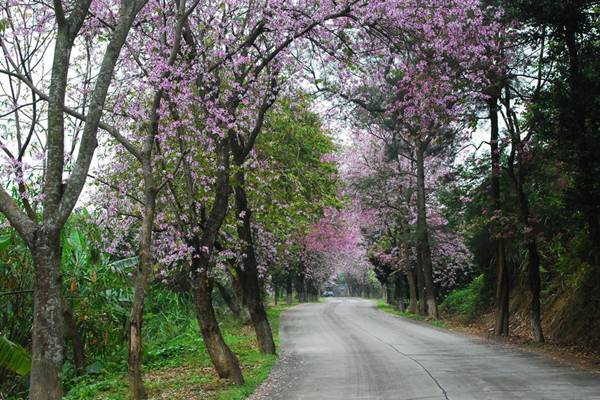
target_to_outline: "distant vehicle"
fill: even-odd
[[[322,295],[322,297],[334,297],[334,295],[333,291],[324,291]]]

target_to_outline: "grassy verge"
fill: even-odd
[[[144,379],[149,398],[154,399],[195,399],[234,400],[246,398],[267,377],[276,361],[276,356],[260,354],[252,326],[246,326],[232,318],[223,317],[221,327],[226,342],[239,357],[246,383],[242,386],[236,386],[227,381],[218,378],[212,366],[198,329],[197,321],[193,318],[187,319],[185,324],[164,325],[164,331],[155,338],[149,337],[145,342]],[[103,400],[127,399],[126,349],[121,349],[105,360],[96,375],[87,375],[73,385],[65,397],[68,400],[90,399]],[[279,318],[282,311],[290,306],[279,305],[268,308],[268,316],[275,336],[275,340],[278,345]],[[157,326],[151,315],[148,322],[150,332]]]
[[[420,315],[405,311],[401,311],[395,307],[386,303],[382,300],[378,300],[377,304],[377,308],[387,313],[406,318],[419,321],[425,322],[433,326],[446,329],[448,328],[444,322],[440,320],[436,319],[430,319]]]

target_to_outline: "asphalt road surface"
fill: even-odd
[[[333,298],[321,303],[303,304],[286,311],[281,322],[281,362],[274,368],[271,378],[255,393],[254,399],[285,400],[495,400],[503,399],[552,400],[600,400],[600,375],[584,371],[566,364],[555,362],[544,356],[520,351],[506,345],[490,344],[457,334],[393,316],[377,310],[374,303],[366,300]]]

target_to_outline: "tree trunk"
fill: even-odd
[[[509,311],[510,289],[510,280],[508,266],[506,262],[504,242],[500,231],[494,239],[495,245],[495,256],[497,276],[496,295],[496,319],[494,333],[498,336],[508,336],[509,332]],[[492,174],[491,177],[491,194],[495,214],[501,213],[500,163],[499,135],[498,120],[497,97],[493,97],[488,103],[491,128],[490,141]]]
[[[508,173],[513,184],[517,195],[519,212],[519,218],[521,223],[527,230],[525,234],[525,240],[528,253],[528,260],[527,264],[529,285],[531,294],[530,321],[533,337],[536,342],[544,342],[543,332],[541,322],[541,317],[540,294],[541,289],[540,266],[540,259],[534,229],[535,227],[531,225],[530,216],[529,200],[525,190],[526,168],[526,164],[523,145],[516,115],[513,115],[511,104],[511,95],[510,88],[507,84],[505,88],[505,95],[503,102],[505,108],[509,119],[509,125],[508,129],[511,136],[511,150],[508,160]],[[518,171],[515,170],[515,155],[518,160]]]
[[[238,237],[243,241],[243,251],[246,257],[242,257],[242,265],[236,263],[237,269],[237,275],[241,285],[245,302],[247,304],[261,353],[266,354],[274,354],[276,353],[272,332],[262,300],[259,279],[258,265],[254,248],[254,243],[251,224],[251,211],[244,187],[245,181],[244,171],[240,169],[236,174],[235,199],[236,209],[236,213],[242,221],[237,226]]]
[[[217,288],[221,296],[227,305],[232,314],[238,319],[241,319],[242,313],[240,306],[228,289],[222,283],[217,280],[213,280],[213,283]]]
[[[274,304],[276,305],[278,304],[279,296],[279,285],[276,283],[275,282],[273,289],[274,300]]]
[[[386,304],[390,304],[389,301],[389,299],[387,291],[388,290],[387,287],[388,286],[387,283],[382,283],[382,299]]]
[[[143,400],[147,398],[142,377],[142,336],[144,305],[150,279],[151,279],[153,259],[153,237],[154,219],[156,208],[156,196],[157,192],[154,186],[154,179],[152,174],[151,157],[151,149],[154,144],[154,135],[149,134],[145,142],[143,166],[145,191],[144,196],[145,205],[140,237],[139,262],[133,278],[134,294],[130,312],[128,344],[128,366],[129,396],[136,400]],[[157,97],[154,111],[155,115],[161,98]],[[152,120],[157,124],[157,115]]]
[[[404,249],[405,268],[405,272],[406,280],[408,284],[409,294],[409,304],[408,308],[409,312],[416,314],[418,310],[418,304],[417,281],[416,272],[411,266],[410,255],[411,257],[411,249],[409,244],[405,244]]]
[[[30,399],[41,400],[55,400],[62,399],[61,374],[63,359],[64,335],[64,320],[62,302],[61,252],[60,237],[59,232],[51,232],[40,229],[37,233],[35,240],[35,247],[32,252],[35,269],[35,283],[33,295],[34,305],[34,310],[32,332],[32,362],[30,376]]]
[[[534,339],[537,342],[545,342],[541,321],[541,306],[540,301],[541,283],[539,267],[540,263],[536,240],[531,238],[528,242],[528,262],[529,266],[528,271],[529,281],[532,298],[531,303],[531,326]]]
[[[240,310],[240,316],[245,325],[251,323],[251,318],[249,309],[244,297],[242,288],[241,283],[237,275],[232,277],[232,285],[234,290],[233,293],[234,294],[233,299],[236,302],[237,306]]]
[[[129,395],[132,399],[139,400],[147,398],[142,377],[142,336],[143,316],[145,297],[148,285],[147,274],[144,272],[140,263],[137,269],[134,280],[134,296],[130,312],[130,316],[128,334],[128,369]]]
[[[302,274],[298,274],[296,277],[295,288],[296,286],[297,297],[299,302],[302,303],[306,301],[305,295],[304,280]]]
[[[509,336],[509,306],[510,294],[509,290],[510,286],[510,280],[509,271],[505,259],[504,241],[501,239],[496,241],[497,284],[496,299],[496,319],[494,333],[498,336]]]
[[[526,241],[528,252],[528,277],[531,295],[531,310],[530,320],[533,337],[536,342],[544,342],[544,337],[541,322],[541,315],[540,294],[541,290],[540,261],[539,254],[536,240],[533,232],[528,232]],[[522,171],[519,172],[520,177],[515,181],[518,195],[522,223],[526,226],[529,226],[529,222],[530,216],[528,200],[523,187],[523,181],[524,177]]]
[[[303,277],[302,280],[302,287],[303,289],[302,294],[303,302],[307,302],[309,301],[308,294],[308,288],[307,281],[305,277]]]
[[[212,302],[212,286],[209,278],[208,278],[206,269],[194,268],[196,272],[197,276],[194,283],[193,291],[197,317],[206,348],[219,377],[230,380],[236,384],[243,385],[244,381],[237,357],[233,353],[226,344],[222,336],[215,313]]]
[[[63,300],[63,315],[65,323],[65,330],[66,336],[71,343],[73,351],[73,363],[75,367],[77,375],[81,376],[85,374],[86,359],[85,358],[84,342],[82,338],[72,310],[67,301]]]
[[[405,295],[406,287],[403,274],[397,274],[396,277],[396,284],[398,288],[397,295],[397,306],[400,311],[404,312],[406,308],[405,305]]]
[[[408,282],[410,299],[409,304],[409,312],[416,314],[418,310],[417,309],[418,305],[417,290],[415,271],[410,268],[406,273],[406,277]]]
[[[395,275],[394,276],[394,287],[393,302],[395,306],[398,306],[400,301],[402,297],[402,292],[401,283],[398,274],[397,274]]]
[[[287,277],[286,278],[286,301],[287,305],[291,305],[293,300],[293,278],[291,273],[288,273]]]
[[[437,302],[435,296],[435,288],[433,280],[433,269],[429,239],[426,210],[425,175],[424,157],[425,147],[425,143],[418,143],[416,151],[417,155],[417,235],[421,251],[421,257],[425,288],[425,299],[427,306],[427,313],[429,317],[438,318]]]
[[[588,212],[588,216],[587,220],[588,224],[588,229],[592,246],[592,256],[593,262],[595,267],[600,269],[600,223],[599,219],[600,211],[594,212]]]
[[[417,242],[416,253],[417,251],[417,256],[416,275],[417,279],[418,309],[418,313],[423,316],[426,315],[425,293],[424,276],[422,266],[422,256],[421,247]]]
[[[271,328],[267,316],[263,303],[259,295],[247,300],[251,318],[261,353],[266,354],[275,354],[276,351]]]

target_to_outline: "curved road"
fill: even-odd
[[[393,316],[377,310],[373,302],[365,300],[333,298],[321,303],[303,304],[286,311],[281,322],[281,361],[274,369],[270,379],[254,394],[253,399],[292,400],[496,400],[502,399],[553,400],[600,400],[600,376],[549,360],[543,356],[522,352],[507,346],[479,343],[467,337]]]

